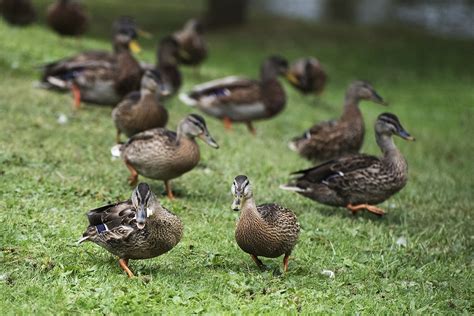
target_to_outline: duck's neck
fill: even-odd
[[[397,166],[406,169],[406,162],[403,156],[396,146],[394,142],[392,137],[388,135],[376,134],[376,141],[381,150],[383,154],[383,161],[389,164]]]
[[[279,74],[277,69],[273,66],[271,64],[265,63],[262,67],[260,73],[261,81],[264,82],[276,80]]]
[[[341,117],[341,120],[353,121],[362,118],[362,114],[359,108],[359,103],[360,99],[350,94],[346,94],[345,99],[344,111]]]
[[[141,88],[140,93],[140,100],[142,101],[148,99],[152,99],[157,98],[156,93],[156,92],[150,90],[145,88]],[[148,104],[147,102],[146,104]]]
[[[258,214],[256,205],[255,201],[253,197],[252,197],[245,199],[242,205],[241,212],[241,219],[250,219],[255,220],[255,219],[259,220],[260,218],[259,214]]]

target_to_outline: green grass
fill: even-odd
[[[64,314],[69,313],[116,314],[152,312],[185,314],[223,312],[241,314],[267,313],[410,314],[470,314],[474,313],[473,240],[474,147],[472,140],[474,89],[473,42],[435,38],[401,28],[370,29],[254,18],[243,28],[214,31],[208,34],[210,57],[202,68],[202,79],[196,78],[191,70],[183,69],[185,89],[201,81],[235,73],[256,77],[260,61],[269,54],[279,53],[290,58],[306,55],[317,55],[327,68],[331,80],[321,98],[301,96],[285,84],[288,100],[287,109],[274,119],[256,124],[259,136],[253,137],[239,124],[232,133],[224,132],[221,122],[206,117],[210,131],[222,147],[215,151],[201,142],[202,161],[198,168],[174,181],[174,188],[179,198],[173,202],[163,199],[163,203],[180,216],[186,226],[182,242],[168,254],[150,260],[132,261],[130,266],[138,276],[130,281],[117,265],[116,258],[92,243],[75,246],[87,223],[85,211],[111,202],[128,198],[132,190],[126,183],[127,171],[121,160],[112,160],[109,151],[114,142],[114,130],[109,108],[86,106],[76,115],[71,109],[71,97],[31,88],[38,76],[34,66],[84,49],[109,47],[108,25],[114,15],[95,20],[91,35],[78,45],[72,40],[61,40],[41,25],[16,30],[0,22],[0,129],[0,224],[0,309],[3,314]],[[381,95],[392,103],[388,109],[366,102],[361,105],[368,130],[363,152],[379,154],[373,136],[373,122],[378,114],[387,110],[398,115],[405,128],[418,139],[413,144],[395,139],[410,165],[410,179],[406,188],[381,206],[390,213],[382,219],[364,213],[353,218],[346,210],[327,207],[278,188],[290,172],[311,165],[286,148],[286,141],[315,122],[337,116],[340,112],[345,88],[350,81],[359,78],[370,80]],[[247,174],[252,182],[257,203],[277,202],[294,210],[299,218],[302,228],[299,242],[291,258],[289,274],[280,275],[281,260],[263,259],[272,268],[266,272],[259,272],[249,257],[240,250],[234,240],[236,213],[230,210],[230,184],[236,174]],[[158,35],[155,39],[142,41],[146,49],[140,59],[152,61],[156,39],[179,26],[182,19],[194,14],[199,7],[175,8],[170,4],[156,14],[142,1],[133,8],[148,29]],[[175,98],[168,103],[171,116],[169,128],[174,129],[180,118],[192,111]],[[103,12],[110,1],[90,3],[94,12]],[[163,183],[149,180],[155,192],[163,193]],[[59,125],[56,118],[62,113],[70,117],[67,124]],[[320,274],[323,269],[335,271],[334,280]],[[115,7],[116,13],[129,12],[122,2]],[[402,236],[407,240],[406,246],[398,246],[395,241]]]

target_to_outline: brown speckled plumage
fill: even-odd
[[[362,114],[359,108],[359,102],[361,99],[370,100],[377,103],[386,104],[383,100],[368,83],[360,81],[355,81],[349,87],[346,93],[344,111],[341,117],[337,120],[323,122],[315,125],[308,130],[301,136],[295,138],[290,142],[289,147],[297,152],[306,159],[317,161],[322,161],[340,157],[344,155],[358,153],[363,144],[365,129]]]
[[[112,117],[118,132],[117,142],[119,139],[119,135],[122,131],[129,137],[146,130],[165,126],[168,120],[168,112],[159,98],[160,90],[160,86],[158,80],[153,71],[147,71],[142,79],[141,90],[133,92],[128,95],[116,106],[112,112]]]
[[[234,181],[232,189],[234,196],[234,200],[233,209],[242,211],[236,226],[235,238],[240,248],[245,252],[251,255],[259,265],[257,256],[275,258],[285,254],[285,270],[287,270],[287,261],[298,239],[300,227],[295,214],[290,210],[274,203],[256,206],[247,176],[238,176]]]
[[[286,60],[280,57],[274,56],[266,59],[263,64],[261,70],[261,80],[252,80],[240,77],[233,76],[215,80],[195,86],[190,92],[181,95],[181,100],[191,106],[196,106],[205,113],[220,119],[228,120],[234,122],[244,122],[251,124],[252,121],[270,118],[278,114],[284,109],[286,102],[286,95],[282,87],[277,78],[279,75],[286,74],[288,66]]]
[[[87,30],[89,17],[81,3],[69,0],[59,0],[48,7],[47,17],[48,25],[61,36],[80,36]]]
[[[294,173],[297,177],[292,183],[282,188],[294,191],[309,198],[328,205],[346,207],[356,205],[372,205],[381,203],[399,191],[406,185],[408,178],[408,167],[405,159],[393,142],[392,135],[396,134],[407,140],[414,140],[403,128],[395,114],[385,113],[379,116],[375,125],[376,140],[383,153],[381,157],[360,154],[350,155],[331,161],[309,169],[298,171]],[[376,213],[382,215],[382,211]]]
[[[79,242],[90,241],[102,247],[123,260],[134,259],[146,259],[155,257],[163,254],[172,249],[181,239],[183,232],[183,225],[179,218],[162,206],[151,191],[147,184],[141,183],[134,191],[130,200],[108,205],[89,211],[87,215],[90,224]],[[143,220],[143,227],[138,226],[137,218],[139,217],[138,212],[141,207],[145,208],[146,216]]]
[[[207,46],[205,41],[203,37],[203,27],[201,22],[195,19],[190,19],[192,20],[187,21],[183,28],[173,34],[173,38],[179,43],[180,50],[178,55],[180,63],[186,65],[197,65],[201,63],[207,56]]]
[[[306,58],[301,58],[295,61],[290,65],[289,72],[291,75],[288,79],[291,84],[300,91],[306,94],[311,93],[320,94],[323,90],[325,86],[327,78],[326,73],[320,63],[317,59],[312,57]]]
[[[205,140],[211,146],[218,149],[218,146],[209,134],[203,118],[195,114],[191,114],[180,122],[177,133],[161,128],[157,128],[142,132],[130,138],[128,142],[123,145],[121,149],[121,154],[126,164],[140,174],[149,178],[167,181],[178,177],[194,168],[198,163],[200,159],[200,154],[199,147],[194,138],[199,137]],[[131,179],[132,184],[136,179]],[[167,194],[170,196],[170,189]]]

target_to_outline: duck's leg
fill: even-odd
[[[130,175],[128,179],[128,183],[132,186],[134,186],[137,184],[138,180],[138,173],[134,167],[126,160],[125,159],[125,163],[127,167],[130,172]]]
[[[285,254],[285,255],[283,259],[284,272],[288,272],[288,265],[290,254]]]
[[[74,101],[74,107],[77,111],[80,107],[81,99],[81,95],[79,87],[75,84],[72,84],[71,86],[71,90],[73,95]]]
[[[229,119],[231,118],[225,117],[223,119],[225,129],[227,130],[231,130],[232,128],[232,121]]]
[[[172,191],[171,186],[170,180],[165,180],[164,183],[165,181],[165,186],[168,198],[171,200],[174,200],[174,196]]]
[[[119,264],[123,271],[124,270],[127,274],[129,278],[135,277],[134,276],[133,272],[129,269],[128,264],[128,259],[124,259],[122,258],[120,259],[119,260]]]
[[[347,208],[353,213],[351,214],[356,214],[358,211],[363,210],[365,209],[374,214],[381,216],[385,214],[385,213],[382,209],[372,205],[367,204],[363,204],[355,205],[349,204],[345,207]]]
[[[250,255],[252,259],[255,263],[256,263],[259,268],[259,269],[264,270],[266,266],[263,263],[258,257],[252,254]]]
[[[118,129],[117,128],[116,135],[116,142],[117,144],[121,144],[120,139],[121,131]]]
[[[249,122],[246,122],[247,128],[255,137],[256,134],[256,130],[253,125],[251,121],[247,121]]]

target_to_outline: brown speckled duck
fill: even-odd
[[[82,4],[76,1],[68,0],[58,0],[48,7],[47,18],[48,25],[61,36],[79,36],[85,33],[88,27],[89,17],[85,9]]]
[[[342,115],[339,119],[316,124],[308,130],[301,136],[294,138],[289,144],[289,148],[297,152],[306,159],[317,161],[322,161],[340,157],[347,154],[351,154],[359,152],[364,140],[365,129],[362,114],[359,108],[359,100],[369,100],[379,104],[388,105],[373,88],[369,83],[362,81],[354,81],[348,88],[346,93],[344,111]]]
[[[281,57],[274,56],[266,59],[261,68],[261,77],[260,81],[233,76],[222,78],[195,86],[190,92],[181,94],[180,99],[186,104],[190,106],[196,106],[205,113],[212,116],[224,120],[225,128],[230,128],[232,122],[245,122],[250,131],[255,135],[255,130],[252,124],[252,121],[271,118],[279,113],[284,109],[286,102],[286,96],[282,86],[277,79],[279,75],[287,74],[288,64],[286,60]]]
[[[311,93],[320,94],[323,90],[325,86],[327,78],[326,72],[324,70],[318,59],[311,57],[297,59],[291,64],[289,68],[289,72],[290,76],[287,77],[288,81],[297,89],[305,94]]]
[[[183,232],[183,225],[179,218],[161,205],[147,183],[140,183],[133,192],[130,200],[108,205],[92,210],[87,213],[89,225],[79,242],[90,241],[104,248],[113,254],[119,257],[119,264],[129,277],[134,277],[128,266],[129,259],[147,259],[162,255],[172,249],[181,240]]]
[[[292,173],[297,177],[289,184],[280,188],[293,191],[320,203],[333,206],[346,207],[354,213],[364,209],[378,215],[383,215],[385,211],[373,205],[381,203],[399,191],[406,185],[408,177],[408,167],[405,159],[393,142],[392,135],[397,135],[406,140],[415,140],[403,127],[398,118],[390,113],[382,113],[378,118],[375,124],[375,131],[377,144],[382,150],[383,156],[379,157],[361,154],[349,155],[320,165],[309,169],[299,171]]]
[[[134,186],[138,179],[138,174],[150,178],[164,181],[168,197],[172,200],[174,197],[171,189],[170,180],[178,177],[194,168],[198,163],[200,159],[200,152],[199,147],[195,140],[196,136],[202,139],[213,148],[219,148],[214,139],[210,135],[204,120],[201,116],[194,114],[190,114],[180,122],[176,133],[163,128],[158,128],[145,131],[131,137],[121,148],[121,156],[130,172],[129,183]]]
[[[71,90],[73,94],[75,107],[79,109],[81,101],[101,105],[116,105],[125,95],[140,88],[140,83],[142,75],[142,69],[129,50],[139,50],[135,40],[137,37],[136,26],[130,18],[124,17],[114,24],[114,53],[99,51],[89,51],[45,65],[42,72],[41,87],[44,88],[65,91]]]
[[[260,256],[274,258],[284,255],[283,264],[285,273],[288,271],[288,263],[289,257],[298,239],[300,228],[296,215],[290,210],[276,204],[264,204],[257,206],[254,199],[250,183],[247,177],[243,175],[239,175],[234,179],[231,190],[234,198],[232,205],[232,210],[241,212],[236,228],[235,235],[237,243],[242,250],[250,255],[259,268],[264,268],[264,265],[258,257]]]
[[[36,17],[36,11],[31,2],[31,0],[0,0],[0,13],[6,21],[10,24],[18,26],[23,26],[28,25],[35,21]]]
[[[152,70],[147,70],[142,78],[140,91],[136,91],[129,94],[112,110],[112,117],[117,129],[116,141],[120,144],[120,134],[123,133],[130,137],[140,132],[150,129],[165,126],[168,120],[168,112],[161,102],[160,97],[169,93],[162,86],[159,81],[158,74]]]
[[[200,64],[207,56],[207,46],[205,41],[203,37],[203,26],[201,22],[197,19],[191,19],[187,21],[183,28],[173,34],[173,38],[178,42],[179,46],[179,62],[184,65],[188,65],[195,66]]]

